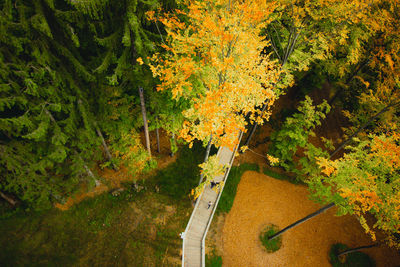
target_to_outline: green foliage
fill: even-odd
[[[265,248],[268,253],[272,253],[280,249],[280,248],[282,244],[282,236],[279,236],[271,240],[268,240],[269,237],[273,235],[279,231],[279,228],[275,225],[269,225],[261,232],[259,237],[261,242]]]
[[[224,186],[224,190],[220,198],[217,209],[217,213],[225,212],[227,213],[231,210],[237,191],[237,187],[244,172],[249,170],[254,171],[259,171],[259,165],[252,163],[243,163],[238,166],[232,166],[228,177],[226,182]]]
[[[333,267],[374,267],[376,266],[374,260],[368,255],[364,253],[360,252],[356,252],[350,253],[345,255],[344,262],[340,260],[338,256],[337,255],[341,252],[349,248],[347,247],[349,246],[339,243],[335,243],[337,244],[333,244],[330,250],[329,255],[329,260]]]
[[[325,118],[330,109],[329,105],[324,101],[321,105],[314,106],[310,97],[306,96],[305,100],[301,102],[298,108],[299,112],[288,118],[287,118],[279,131],[275,131],[271,136],[271,144],[268,153],[280,159],[279,165],[285,168],[285,170],[293,172],[298,172],[294,161],[294,157],[299,148],[309,148],[307,157],[312,158],[313,154],[318,153],[314,148],[312,149],[311,144],[308,143],[309,137],[315,135],[313,130],[315,126],[321,124],[321,120]],[[307,163],[304,161],[300,163],[304,166]]]
[[[206,255],[206,261],[205,266],[210,267],[222,267],[222,257],[215,254],[214,250],[212,255]]]
[[[138,64],[136,60],[139,56],[145,59],[153,50],[153,41],[158,41],[160,37],[155,27],[144,18],[145,12],[159,6],[158,1],[127,1],[119,2],[105,0],[75,1],[53,0],[55,1],[37,1],[14,4],[10,0],[0,5],[0,170],[3,175],[0,179],[0,189],[12,193],[35,208],[48,208],[52,203],[61,201],[74,192],[82,181],[92,182],[92,178],[88,177],[88,172],[101,158],[101,142],[94,128],[100,129],[107,141],[115,142],[110,146],[121,152],[129,146],[128,141],[122,137],[140,127],[143,123],[139,114],[140,110],[136,86],[142,85],[151,92],[156,83],[149,70]],[[146,161],[143,153],[125,153],[125,161],[130,160],[130,165],[141,168],[130,168],[131,173],[153,168],[155,161]],[[159,104],[170,108],[165,118],[175,106],[166,104],[165,96]],[[161,113],[160,109],[152,111]],[[121,159],[113,159],[115,163]]]

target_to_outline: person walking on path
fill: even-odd
[[[210,186],[211,190],[215,185],[216,187],[216,183],[213,181],[211,181]]]
[[[207,209],[208,209],[212,206],[212,202],[210,201],[209,200],[208,205]]]

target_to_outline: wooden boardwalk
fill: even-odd
[[[224,187],[222,187],[218,194],[208,186],[206,186],[198,199],[184,233],[183,239],[182,262],[182,266],[189,267],[205,267],[205,239],[219,200],[219,199]],[[219,161],[222,165],[228,164],[229,166],[223,175],[218,176],[213,179],[216,182],[226,181],[238,147],[238,144],[233,151],[226,147],[220,147],[217,154]],[[208,210],[208,202],[212,201],[212,205]],[[243,133],[240,133],[238,142],[239,144]]]

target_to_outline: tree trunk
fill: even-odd
[[[88,166],[84,163],[83,166],[86,171],[89,177],[90,176],[93,180],[94,178],[95,184],[96,188],[97,187],[101,185],[100,181],[97,179],[96,179],[94,175]]]
[[[117,170],[117,168],[113,162],[112,163],[112,158],[111,154],[107,145],[100,129],[98,128],[97,123],[95,123],[95,127],[96,131],[102,142],[103,147],[105,151],[108,161],[110,161],[114,170]]]
[[[400,104],[400,102],[396,102],[396,103],[389,105],[384,108],[378,113],[372,117],[365,123],[361,126],[346,140],[339,145],[337,149],[330,154],[330,158],[332,157],[339,151],[347,144],[351,141],[353,137],[354,137],[359,133],[365,128],[369,125],[378,117],[382,114],[389,110],[389,108],[397,105]]]
[[[139,87],[139,91],[141,106],[142,114],[144,125],[145,137],[147,150],[150,156],[151,156],[150,141],[148,127],[146,112],[144,99],[143,92],[143,88],[141,87]]]
[[[334,205],[334,203],[330,203],[319,210],[315,212],[310,214],[305,217],[286,227],[275,234],[269,237],[268,240],[271,240],[279,236],[285,232],[299,225],[316,216],[320,214],[333,207]]]
[[[17,203],[18,202],[7,196],[7,195],[0,191],[0,196],[4,199],[10,204],[14,207],[16,206]]]
[[[379,243],[377,243],[370,245],[366,246],[362,246],[351,249],[346,250],[342,252],[337,255],[338,257],[344,255],[355,252],[359,251],[363,249],[366,249],[375,247],[379,246]]]
[[[254,134],[259,123],[255,122],[249,134],[249,135],[246,140],[244,146],[249,146],[250,141]],[[262,107],[260,115],[262,115],[266,109],[268,105],[269,99],[268,99],[266,103]],[[290,55],[290,53],[284,60],[281,65],[280,68],[282,70],[284,66],[287,62]],[[274,84],[274,88],[276,85],[277,84]],[[298,36],[297,34],[296,41]]]
[[[206,152],[204,160],[205,163],[208,159],[211,147],[212,139],[212,134],[210,134],[210,138],[208,143],[207,145]],[[203,177],[203,173],[202,175],[201,173],[198,185],[200,185],[202,181],[204,176]]]

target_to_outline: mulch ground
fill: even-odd
[[[355,217],[348,215],[339,217],[335,215],[337,209],[333,208],[284,234],[281,249],[271,254],[266,253],[259,240],[259,234],[265,225],[271,223],[275,224],[282,228],[320,208],[320,206],[308,199],[308,193],[305,186],[294,185],[288,182],[274,179],[257,172],[250,171],[245,173],[242,177],[232,209],[225,219],[222,227],[221,246],[218,250],[222,252],[223,266],[288,266],[292,267],[299,266],[330,266],[328,259],[328,253],[332,244],[340,242],[352,247],[367,245],[372,243],[371,239],[366,234]],[[394,267],[400,265],[400,254],[394,250],[383,247],[363,250],[376,261],[377,266]]]

